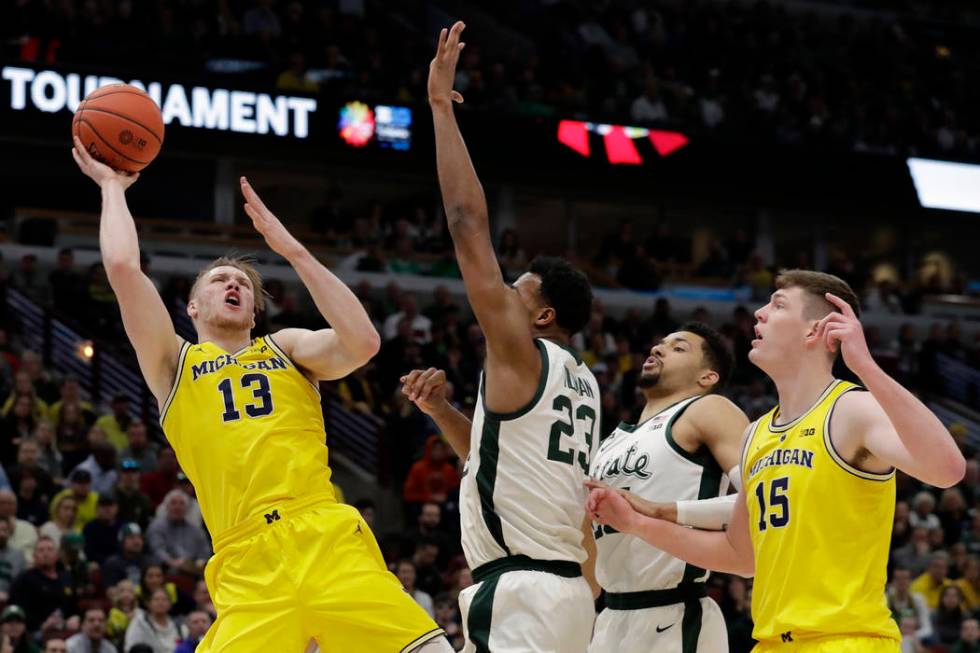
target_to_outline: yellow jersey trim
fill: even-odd
[[[274,340],[271,334],[267,334],[264,338],[275,351],[289,362],[296,370],[307,382],[314,389],[318,396],[320,396],[320,391],[318,385],[313,383],[302,370],[284,351]]]
[[[806,411],[792,421],[782,425],[776,425],[775,422],[779,415],[779,405],[774,409],[767,425],[768,429],[771,433],[781,433],[791,429],[811,413],[823,403],[830,394],[842,381],[834,378],[820,395]]]
[[[747,480],[747,462],[748,454],[751,444],[756,436],[759,429],[762,417],[749,424],[748,433],[744,440],[740,457],[740,474],[742,487],[745,487]]]
[[[864,390],[859,386],[853,386],[840,393],[834,400],[829,409],[825,418],[823,431],[825,448],[830,457],[845,471],[860,478],[867,480],[880,482],[887,481],[894,477],[896,471],[893,466],[890,472],[882,473],[875,473],[859,469],[846,461],[837,451],[832,441],[830,425],[832,416],[837,404],[841,397],[850,392],[858,390]]]
[[[190,342],[185,340],[181,346],[178,357],[178,361],[175,372],[175,375],[170,392],[160,411],[159,421],[162,426],[169,408],[175,396],[182,377],[182,372],[188,352],[191,346]]]

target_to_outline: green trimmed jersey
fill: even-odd
[[[545,339],[536,339],[536,345],[543,365],[536,394],[524,408],[507,414],[496,413],[487,409],[485,401],[485,377],[481,380],[480,399],[475,410],[470,438],[471,446],[460,490],[460,505],[463,548],[470,567],[474,568],[503,557],[521,555],[540,560],[562,560],[582,563],[588,557],[581,542],[586,494],[583,484],[587,478],[592,456],[598,445],[599,435],[600,396],[598,384],[588,367],[574,351]]]

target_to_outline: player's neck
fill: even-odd
[[[231,353],[237,352],[250,344],[251,340],[249,330],[243,330],[228,331],[222,330],[209,330],[205,328],[198,331],[198,343],[210,342],[221,348],[226,352]]]
[[[834,379],[831,368],[824,365],[811,365],[789,370],[782,374],[774,374],[770,375],[776,386],[779,403],[779,423],[784,424],[795,420],[809,410]]]
[[[704,393],[698,388],[688,387],[673,391],[665,392],[657,392],[657,388],[650,388],[643,391],[646,402],[640,417],[639,421],[642,422],[656,415],[672,405],[690,397]]]
[[[557,328],[550,327],[545,329],[534,330],[532,335],[536,338],[543,338],[554,342],[565,347],[571,347],[571,338],[563,331]]]

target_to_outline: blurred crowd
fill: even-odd
[[[492,12],[460,16],[471,24],[456,83],[467,99],[465,107],[534,115],[561,115],[631,124],[669,124],[722,139],[798,144],[869,151],[969,156],[977,152],[976,89],[966,81],[976,50],[976,11],[966,3],[843,3],[770,3],[651,1],[511,0],[494,3]],[[10,57],[39,62],[113,65],[122,60],[139,71],[229,74],[290,91],[332,93],[412,103],[424,103],[426,72],[437,30],[456,18],[428,0],[384,2],[373,0],[162,0],[148,4],[126,0],[21,0],[0,5],[0,52]]]

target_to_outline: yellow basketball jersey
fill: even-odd
[[[196,344],[186,343],[181,347],[174,386],[161,412],[161,423],[182,468],[195,487],[205,521],[213,538],[246,519],[266,512],[272,505],[325,492],[329,501],[334,500],[319,392],[273,341],[272,336],[257,338],[240,351],[230,354],[211,342]]]
[[[844,393],[861,389],[851,383],[834,380],[805,415],[780,426],[778,407],[756,421],[743,449],[742,471],[756,566],[752,603],[755,640],[785,642],[832,635],[873,635],[900,639],[899,631],[888,610],[885,597],[886,571],[895,502],[894,470],[887,474],[867,473],[848,464],[836,452],[830,438],[829,422],[836,402]]]

